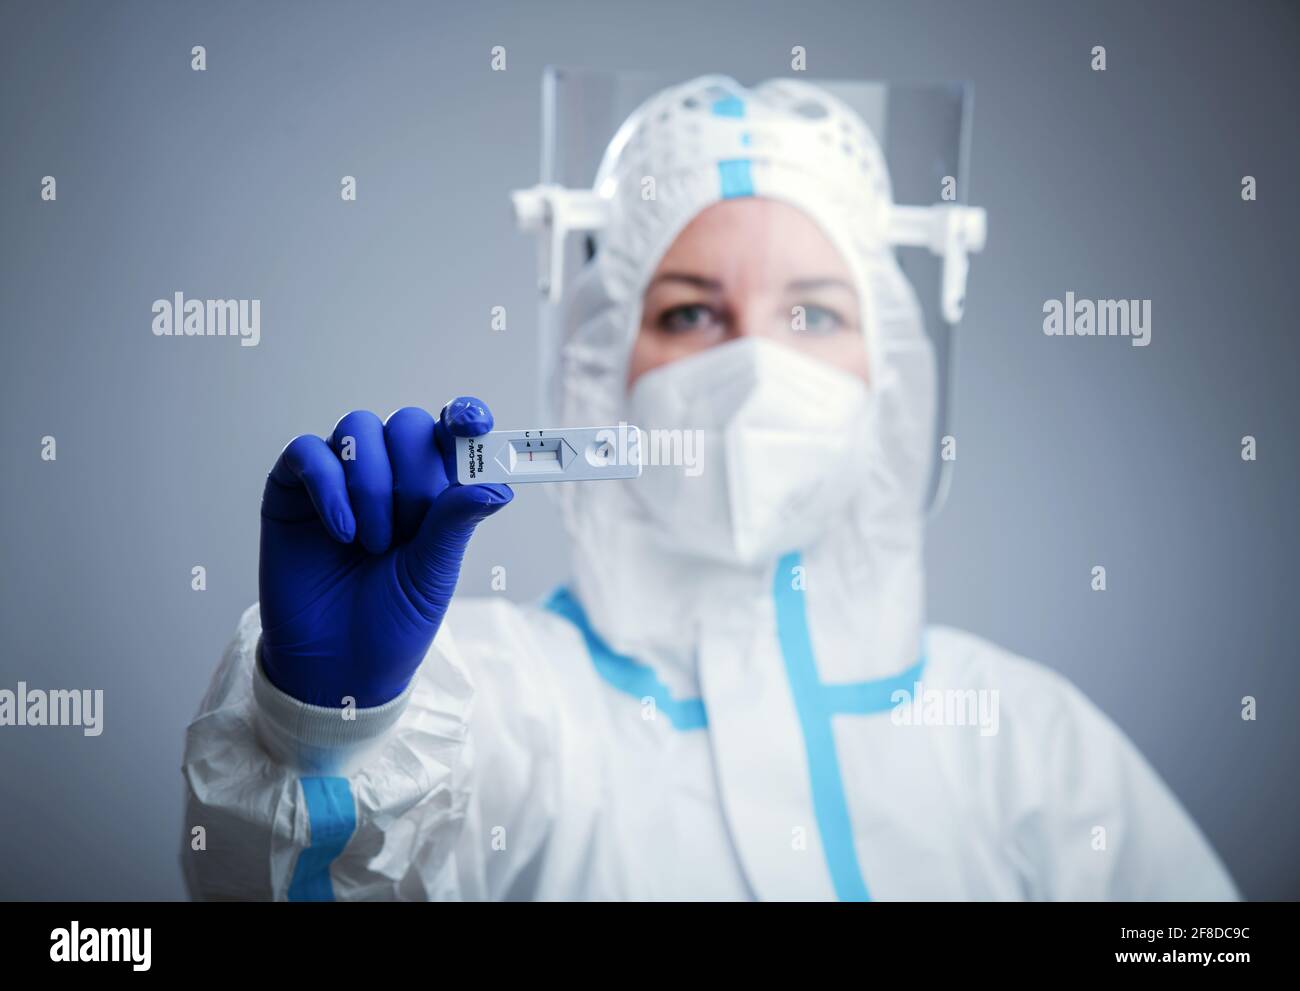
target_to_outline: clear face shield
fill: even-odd
[[[736,337],[774,340],[870,385],[890,368],[890,349],[900,341],[899,324],[920,325],[925,346],[925,387],[895,386],[922,395],[925,415],[910,416],[912,452],[930,512],[938,511],[947,492],[951,462],[940,456],[943,438],[952,433],[953,331],[962,314],[970,254],[984,247],[984,211],[965,206],[971,96],[964,85],[908,85],[855,81],[776,81],[770,97],[735,98],[730,79],[708,76],[691,89],[665,75],[552,68],[543,79],[541,182],[512,196],[519,225],[539,238],[541,419],[563,418],[565,374],[558,364],[623,351],[609,361],[627,389],[660,368]],[[584,278],[627,284],[623,313],[605,329],[574,345],[575,307],[607,290],[587,292],[574,284]],[[804,379],[810,400],[835,391],[811,366]],[[593,254],[606,251],[604,275],[591,273]],[[806,84],[830,96],[830,102],[801,97]],[[701,194],[696,173],[716,188]],[[697,201],[704,208],[676,209],[674,204]],[[707,166],[687,176],[691,161]]]

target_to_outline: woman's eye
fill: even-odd
[[[795,308],[795,319],[793,325],[796,331],[815,335],[836,333],[847,328],[847,322],[836,310],[812,304],[803,304]]]
[[[657,322],[660,327],[668,332],[681,333],[695,331],[712,326],[717,318],[712,308],[702,304],[688,304],[671,308],[663,312]]]

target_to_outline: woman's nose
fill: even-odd
[[[728,338],[756,337],[770,337],[779,336],[782,329],[780,314],[775,315],[770,301],[754,301],[746,305],[733,307],[733,313],[737,314],[728,329]]]

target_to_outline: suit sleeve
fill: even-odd
[[[380,707],[348,710],[309,706],[283,693],[267,680],[257,660],[260,623],[256,605],[247,610],[187,733],[182,767],[186,798],[182,859],[188,887],[193,898],[254,900],[453,899],[461,896],[455,852],[469,804],[473,752],[468,731],[475,688],[448,632],[441,630],[406,693]]]
[[[1039,698],[1043,708],[1031,722],[1033,739],[1017,739],[1023,802],[1015,803],[1010,826],[1014,854],[1024,866],[1030,897],[1052,900],[1234,900],[1240,897],[1224,866],[1187,812],[1126,735],[1076,688],[1058,675],[1044,673],[1048,683]]]

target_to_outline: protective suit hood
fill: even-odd
[[[913,289],[898,267],[888,235],[892,190],[880,146],[854,111],[818,87],[792,80],[769,81],[749,90],[724,76],[706,76],[660,92],[632,115],[611,142],[592,187],[607,204],[607,222],[594,234],[595,254],[565,288],[561,303],[564,335],[551,386],[551,399],[563,425],[628,421],[627,362],[639,328],[644,288],[668,247],[692,219],[712,204],[742,196],[769,197],[794,205],[814,221],[844,258],[858,287],[869,366],[868,477],[847,511],[829,521],[820,537],[804,548],[803,567],[817,573],[818,587],[835,586],[852,636],[827,638],[865,646],[853,675],[896,672],[916,659],[922,619],[921,541],[924,491],[928,479],[935,397],[933,356]],[[747,589],[767,589],[776,559],[729,567],[674,552],[655,536],[654,523],[628,489],[633,483],[559,486],[564,518],[574,552],[574,582],[594,626],[615,648],[640,657],[670,657],[673,666],[686,665],[704,615],[732,607]],[[890,603],[887,617],[875,604]]]

